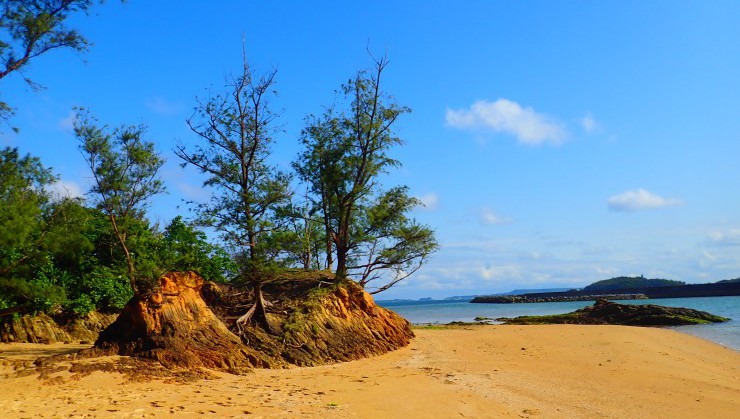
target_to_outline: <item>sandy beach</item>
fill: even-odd
[[[132,381],[120,373],[98,371],[83,377],[64,370],[51,373],[19,376],[10,365],[11,360],[32,360],[47,354],[73,352],[85,345],[0,344],[0,357],[3,361],[0,384],[0,410],[3,418],[42,417],[223,417],[450,418],[457,417],[490,418],[502,417],[547,418],[735,418],[740,412],[740,352],[672,330],[614,326],[549,325],[545,326],[475,326],[444,329],[415,329],[416,337],[410,346],[379,357],[321,367],[258,371],[245,376],[214,373],[213,378],[184,383],[171,383],[166,380]],[[116,357],[83,361],[112,362]]]

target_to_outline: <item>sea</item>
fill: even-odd
[[[377,301],[380,305],[394,311],[414,324],[443,324],[455,321],[473,322],[476,317],[498,318],[531,315],[546,315],[567,313],[592,304],[588,301],[535,303],[494,304],[488,303],[470,303],[466,301],[427,300],[417,301],[407,301]],[[740,352],[740,296],[728,297],[701,297],[616,301],[623,304],[652,304],[675,307],[683,307],[704,311],[732,319],[728,322],[711,324],[669,327],[678,331],[700,337],[715,342]]]

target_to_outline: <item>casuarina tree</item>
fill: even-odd
[[[432,229],[418,223],[407,214],[421,202],[409,196],[407,187],[394,187],[384,191],[381,179],[391,169],[400,166],[400,162],[391,157],[390,150],[404,143],[394,130],[398,117],[410,112],[409,108],[399,105],[381,89],[381,77],[389,61],[384,58],[376,61],[373,73],[359,72],[342,87],[339,93],[344,102],[330,108],[320,117],[309,117],[302,133],[303,150],[294,166],[302,179],[310,185],[317,206],[321,213],[324,224],[327,252],[327,265],[332,266],[332,253],[336,254],[336,275],[338,279],[353,277],[362,285],[374,284],[373,294],[387,289],[415,272],[438,247]]]
[[[207,202],[197,204],[198,221],[202,224],[214,227],[229,246],[240,266],[239,279],[251,285],[255,292],[254,305],[236,322],[240,328],[252,320],[268,332],[272,331],[266,313],[262,285],[275,272],[277,261],[276,249],[271,247],[269,238],[279,229],[275,215],[276,209],[287,203],[290,197],[289,175],[278,170],[268,162],[273,136],[279,128],[276,124],[277,114],[270,108],[270,100],[273,96],[276,70],[257,77],[244,58],[242,70],[238,76],[227,78],[226,91],[205,100],[199,100],[194,115],[186,122],[201,142],[190,148],[178,145],[174,152],[184,161],[183,166],[192,165],[208,177],[203,185],[212,189],[214,197]]]
[[[130,231],[135,222],[144,219],[146,205],[152,196],[164,192],[165,188],[158,173],[165,160],[155,151],[154,143],[144,139],[146,127],[142,125],[136,126],[124,126],[111,131],[107,126],[98,126],[97,120],[84,110],[78,108],[74,131],[80,143],[79,147],[93,175],[94,183],[90,192],[97,207],[104,211],[121,246],[125,256],[130,284],[135,293],[139,292],[134,258],[129,249]]]

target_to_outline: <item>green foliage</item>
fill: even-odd
[[[30,156],[20,157],[17,149],[6,148],[0,151],[0,295],[2,295],[2,305],[9,307],[21,306],[30,311],[54,311],[65,301],[64,289],[57,284],[61,272],[53,265],[51,255],[45,250],[50,224],[44,214],[49,210],[49,198],[45,190],[55,179],[50,170],[44,167],[38,159]]]
[[[93,175],[95,183],[91,190],[95,197],[94,203],[109,217],[112,229],[118,239],[126,257],[129,280],[133,290],[138,290],[134,258],[129,249],[129,236],[135,236],[134,225],[143,220],[145,205],[152,196],[164,192],[164,186],[157,173],[165,161],[154,150],[154,143],[143,140],[146,130],[145,126],[124,126],[109,132],[106,126],[98,127],[96,119],[83,109],[78,109],[74,130],[80,143],[79,147]],[[151,280],[156,271],[151,264],[142,263],[142,269],[138,276],[143,280]]]
[[[206,279],[218,282],[225,282],[231,280],[237,273],[236,264],[224,249],[208,242],[205,233],[196,229],[192,224],[185,223],[181,216],[176,216],[165,229],[161,241],[162,266],[169,270],[176,270],[181,271],[192,270],[197,272]]]
[[[55,264],[59,268],[72,274],[81,274],[84,270],[83,265],[90,257],[95,248],[94,217],[100,215],[82,205],[81,200],[66,198],[51,204],[44,218],[47,228],[42,248],[52,256]]]
[[[307,200],[303,203],[291,202],[276,209],[276,217],[279,221],[280,229],[276,229],[266,238],[267,242],[266,247],[275,250],[274,258],[279,258],[284,266],[295,266],[300,267],[305,271],[322,269],[323,267],[326,238],[323,228],[323,222],[317,214],[311,203]]]
[[[84,316],[96,309],[96,304],[88,294],[81,294],[79,297],[73,300],[68,300],[64,306],[67,311],[71,312],[80,317]]]
[[[52,312],[58,310],[66,300],[66,293],[62,284],[65,273],[57,268],[52,262],[51,257],[47,254],[41,254],[26,264],[19,265],[17,270],[5,276],[0,278],[0,295],[4,296],[4,303],[9,307],[21,306],[28,312]]]
[[[615,290],[631,288],[653,287],[670,286],[686,285],[686,282],[664,279],[649,279],[642,277],[625,277],[623,276],[595,282],[583,288],[583,290]]]
[[[14,277],[9,278],[0,278],[0,295],[2,295],[2,304],[8,307],[23,306],[27,312],[52,312],[58,309],[66,299],[64,289],[52,283],[46,277],[29,281],[24,278]]]
[[[43,223],[42,215],[49,199],[45,191],[49,184],[55,180],[50,169],[44,168],[39,159],[27,155],[22,158],[16,148],[6,148],[0,151],[0,275],[10,273],[17,265],[30,258],[36,257],[34,249],[42,237]]]
[[[98,267],[85,277],[83,293],[88,295],[95,305],[95,306],[104,311],[116,311],[123,308],[133,295],[133,291],[129,286],[127,279],[124,273],[107,267]]]

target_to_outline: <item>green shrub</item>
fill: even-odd
[[[82,294],[77,298],[73,300],[67,301],[64,307],[66,311],[72,312],[78,316],[84,316],[96,309],[95,303],[90,296],[86,294]]]

